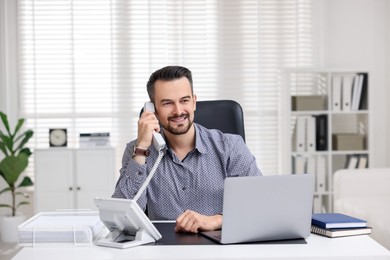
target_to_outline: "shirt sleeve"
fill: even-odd
[[[229,155],[227,168],[230,176],[261,176],[262,174],[261,170],[258,167],[255,158],[243,140],[241,136],[233,135],[229,135],[229,139],[228,144],[230,146],[228,150],[229,150],[230,155]]]
[[[133,142],[128,143],[124,152],[122,159],[122,166],[120,170],[120,176],[116,184],[115,190],[112,196],[114,198],[119,198],[132,199],[136,194],[142,185],[145,181],[147,176],[147,164],[141,165],[136,162],[132,157],[132,148],[135,141],[131,141]],[[147,200],[145,191],[141,196],[137,201],[137,202],[141,208],[146,209]]]

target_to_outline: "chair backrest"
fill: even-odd
[[[208,101],[197,101],[197,107],[195,113],[195,117],[194,122],[199,124],[207,128],[212,129],[217,129],[225,133],[237,134],[242,136],[242,137],[245,142],[245,138],[244,117],[242,107],[236,101],[230,100],[212,100]]]
[[[241,136],[245,142],[245,137],[244,118],[243,111],[241,105],[235,101],[231,100],[210,100],[208,101],[197,101],[197,109],[196,107],[194,122],[199,124],[209,129],[217,129],[225,133],[237,134]],[[143,107],[140,112],[140,116],[143,111]]]

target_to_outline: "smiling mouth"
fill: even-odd
[[[184,121],[188,118],[188,115],[187,114],[183,114],[183,115],[171,117],[169,117],[169,121],[175,122],[176,123],[180,123]]]

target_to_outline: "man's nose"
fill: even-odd
[[[176,115],[178,115],[182,114],[183,109],[182,108],[181,104],[178,102],[177,101],[174,105],[174,109],[173,113]]]

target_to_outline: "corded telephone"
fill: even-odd
[[[153,144],[156,150],[159,151],[165,148],[166,144],[163,138],[160,133],[156,132],[154,132],[153,135]],[[150,102],[145,102],[144,106],[144,110],[149,111],[155,113],[155,108],[153,103],[149,101]]]

